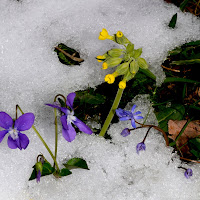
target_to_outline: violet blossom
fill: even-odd
[[[28,137],[24,134],[21,133],[21,131],[29,130],[32,126],[34,122],[35,117],[33,113],[26,113],[22,115],[17,119],[14,122],[13,119],[8,114],[4,112],[0,112],[0,127],[4,128],[5,130],[0,131],[0,144],[7,133],[9,134],[7,142],[9,148],[14,149],[19,148],[20,150],[25,149],[26,149],[29,143],[29,141]]]
[[[187,168],[184,174],[187,179],[189,179],[193,174],[193,173],[192,169],[188,168],[188,170]]]
[[[138,143],[136,147],[136,151],[138,155],[140,153],[138,152],[146,149],[146,148],[145,144],[143,143],[145,142],[140,142],[142,143]]]
[[[130,110],[132,111],[127,111],[120,108],[116,109],[116,113],[119,118],[120,122],[121,121],[131,120],[131,123],[134,128],[136,128],[135,120],[142,119],[144,118],[141,116],[136,116],[142,113],[139,111],[138,111],[134,113],[134,111],[136,107],[136,105],[133,105],[132,109]]]
[[[56,108],[60,110],[65,114],[60,117],[60,118],[62,125],[62,133],[64,138],[69,142],[73,141],[74,140],[76,136],[76,132],[73,126],[71,125],[73,124],[79,128],[79,130],[83,132],[88,134],[92,134],[92,130],[84,123],[75,116],[74,117],[74,112],[73,105],[74,99],[76,95],[75,93],[70,93],[67,97],[66,105],[71,108],[71,112],[68,108],[62,107],[56,105],[50,104],[45,104],[51,107]]]

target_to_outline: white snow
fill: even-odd
[[[54,118],[53,109],[43,105],[47,103],[52,103],[55,95],[59,93],[66,95],[80,89],[85,89],[89,86],[94,87],[104,81],[104,76],[109,72],[101,70],[100,64],[96,61],[95,57],[112,48],[115,44],[111,41],[98,41],[98,34],[105,27],[111,35],[121,30],[127,38],[135,44],[135,48],[143,48],[143,56],[150,65],[150,70],[156,74],[158,79],[158,84],[165,78],[160,65],[167,55],[168,51],[181,44],[194,40],[199,40],[200,20],[188,13],[183,13],[176,7],[159,0],[128,0],[124,1],[114,0],[76,0],[72,1],[54,0],[1,0],[0,8],[0,111],[8,112],[14,119],[15,115],[15,105],[19,104],[24,112],[32,112],[36,115],[35,125],[52,150],[54,149],[54,129],[53,122]],[[58,158],[59,166],[68,159],[74,157],[81,157],[86,159],[90,170],[75,169],[72,175],[59,179],[49,176],[43,177],[38,185],[35,181],[28,181],[29,177],[38,154],[43,153],[48,160],[52,162],[52,160],[33,130],[26,131],[31,143],[25,151],[8,149],[6,136],[0,145],[0,188],[1,194],[0,199],[13,200],[45,200],[49,199],[90,200],[108,200],[112,199],[123,200],[142,199],[146,200],[175,199],[195,200],[200,198],[199,184],[200,180],[200,168],[198,164],[182,164],[177,155],[172,153],[173,148],[167,148],[162,135],[155,130],[151,130],[146,140],[146,151],[136,154],[135,146],[143,140],[146,130],[141,128],[124,138],[119,134],[123,129],[131,125],[127,122],[120,122],[111,126],[109,133],[113,138],[111,142],[94,135],[78,134],[75,140],[70,144],[59,134]],[[53,47],[62,42],[77,50],[85,61],[79,66],[68,67],[59,62]],[[136,97],[126,108],[130,109],[134,102],[138,105],[137,109],[142,111],[143,115],[147,114],[150,104],[143,95],[141,98]],[[177,166],[192,168],[194,174],[189,180],[184,177],[184,171]],[[168,28],[168,24],[174,13],[178,13],[177,25],[175,29]],[[152,107],[147,123],[157,124]]]

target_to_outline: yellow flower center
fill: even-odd
[[[124,34],[120,31],[118,31],[116,35],[118,37],[122,37],[123,35]]]

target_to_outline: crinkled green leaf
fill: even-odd
[[[171,65],[172,64],[177,65],[184,65],[195,64],[199,64],[200,63],[200,59],[189,59],[191,60],[186,60],[172,61]]]
[[[53,173],[54,173],[55,169],[56,168],[53,168],[49,162],[45,161],[43,165],[42,175],[40,176],[44,176],[49,175]],[[33,168],[34,168],[32,173],[29,179],[30,180],[36,179],[37,177],[36,178],[37,174],[35,165],[34,164]]]
[[[89,170],[89,169],[85,160],[81,158],[73,158],[67,161],[67,162],[63,164],[66,168],[70,170],[71,169],[80,168]]]
[[[177,20],[177,13],[174,15],[173,15],[171,20],[168,26],[172,28],[175,28]]]
[[[170,119],[173,120],[180,120],[182,119],[185,112],[185,109],[183,105],[179,104],[175,104],[170,107],[164,107],[164,105],[160,111],[156,113],[156,115],[160,128],[164,130],[166,132],[168,132],[168,122]]]

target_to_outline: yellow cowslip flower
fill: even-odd
[[[100,33],[99,38],[99,40],[111,39],[112,41],[113,38],[114,37],[109,35],[107,30],[106,30],[104,27]]]
[[[108,67],[108,65],[105,61],[102,65],[102,69],[107,69]]]
[[[121,89],[125,89],[126,87],[126,81],[123,80],[119,82],[119,88]]]
[[[118,37],[122,37],[123,35],[124,34],[120,31],[118,31],[116,35]]]
[[[117,77],[118,75],[119,74],[115,72],[112,74],[107,74],[105,77],[105,83],[106,81],[109,85],[110,84],[114,83],[116,75]]]
[[[102,55],[100,55],[96,57],[98,62],[102,62],[104,60],[101,60],[106,58],[106,56]]]

